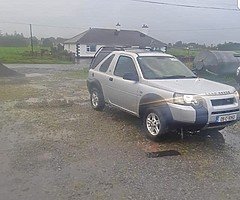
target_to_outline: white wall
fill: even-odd
[[[80,45],[80,57],[84,57],[86,58],[90,57],[94,57],[94,56],[96,52],[88,52],[87,49],[87,45]],[[76,56],[76,44],[64,44],[64,50],[67,50],[69,52],[75,53]],[[97,51],[102,47],[105,45],[97,45],[96,47],[96,51]]]
[[[96,52],[88,52],[87,49],[87,45],[80,45],[80,57],[94,57],[94,56]],[[97,51],[104,45],[97,45],[96,47],[96,51]]]
[[[74,53],[76,54],[76,44],[64,44],[64,50],[68,50],[66,51]]]

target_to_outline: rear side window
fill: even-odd
[[[98,56],[93,59],[95,60],[93,60],[90,68],[92,69],[96,68],[97,65],[107,56],[112,52],[101,52],[97,55]]]
[[[115,55],[114,54],[112,55],[105,61],[104,61],[102,65],[100,66],[99,71],[104,72],[106,72],[108,69]]]
[[[137,75],[137,73],[134,62],[133,62],[132,58],[125,56],[121,56],[119,59],[117,64],[115,68],[114,75],[122,77],[125,75],[123,74],[129,73],[133,73],[131,74]]]

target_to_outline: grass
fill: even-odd
[[[59,58],[55,58],[50,55],[42,55],[44,56],[36,55],[32,56],[30,52],[31,52],[31,47],[0,47],[0,62],[5,63],[11,63],[38,64],[66,64],[71,63],[70,61],[58,59]],[[42,47],[38,46],[35,46],[34,49],[34,53],[42,51],[40,50],[43,49],[49,50],[51,49]]]
[[[83,79],[83,80],[87,79],[88,75],[88,68],[83,68],[83,69],[76,71],[65,72],[56,74],[55,76],[58,77],[62,78],[63,77],[71,78],[76,79]]]
[[[236,84],[235,76],[233,74],[223,75],[216,75],[206,72],[201,72],[203,73],[199,74],[199,78],[200,77],[210,80],[218,82],[229,85],[233,86],[237,85]]]
[[[74,78],[87,79],[88,75],[88,69],[86,68],[84,68],[80,70],[75,72],[70,72],[65,76],[72,78]]]
[[[169,48],[167,52],[169,54],[173,55],[177,57],[180,56],[187,57],[189,56],[194,57],[200,52],[197,50],[191,50],[183,49],[173,48]]]

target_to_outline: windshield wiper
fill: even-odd
[[[178,75],[175,75],[171,76],[167,76],[159,77],[159,79],[176,79],[189,78],[197,78],[197,76],[190,76]]]

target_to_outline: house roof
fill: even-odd
[[[76,43],[89,45],[93,44],[97,45],[116,46],[132,46],[151,47],[162,47],[166,45],[166,44],[147,35],[138,31],[130,30],[122,30],[118,31],[115,29],[106,29],[92,28],[88,30],[64,42],[64,44],[78,44]]]

